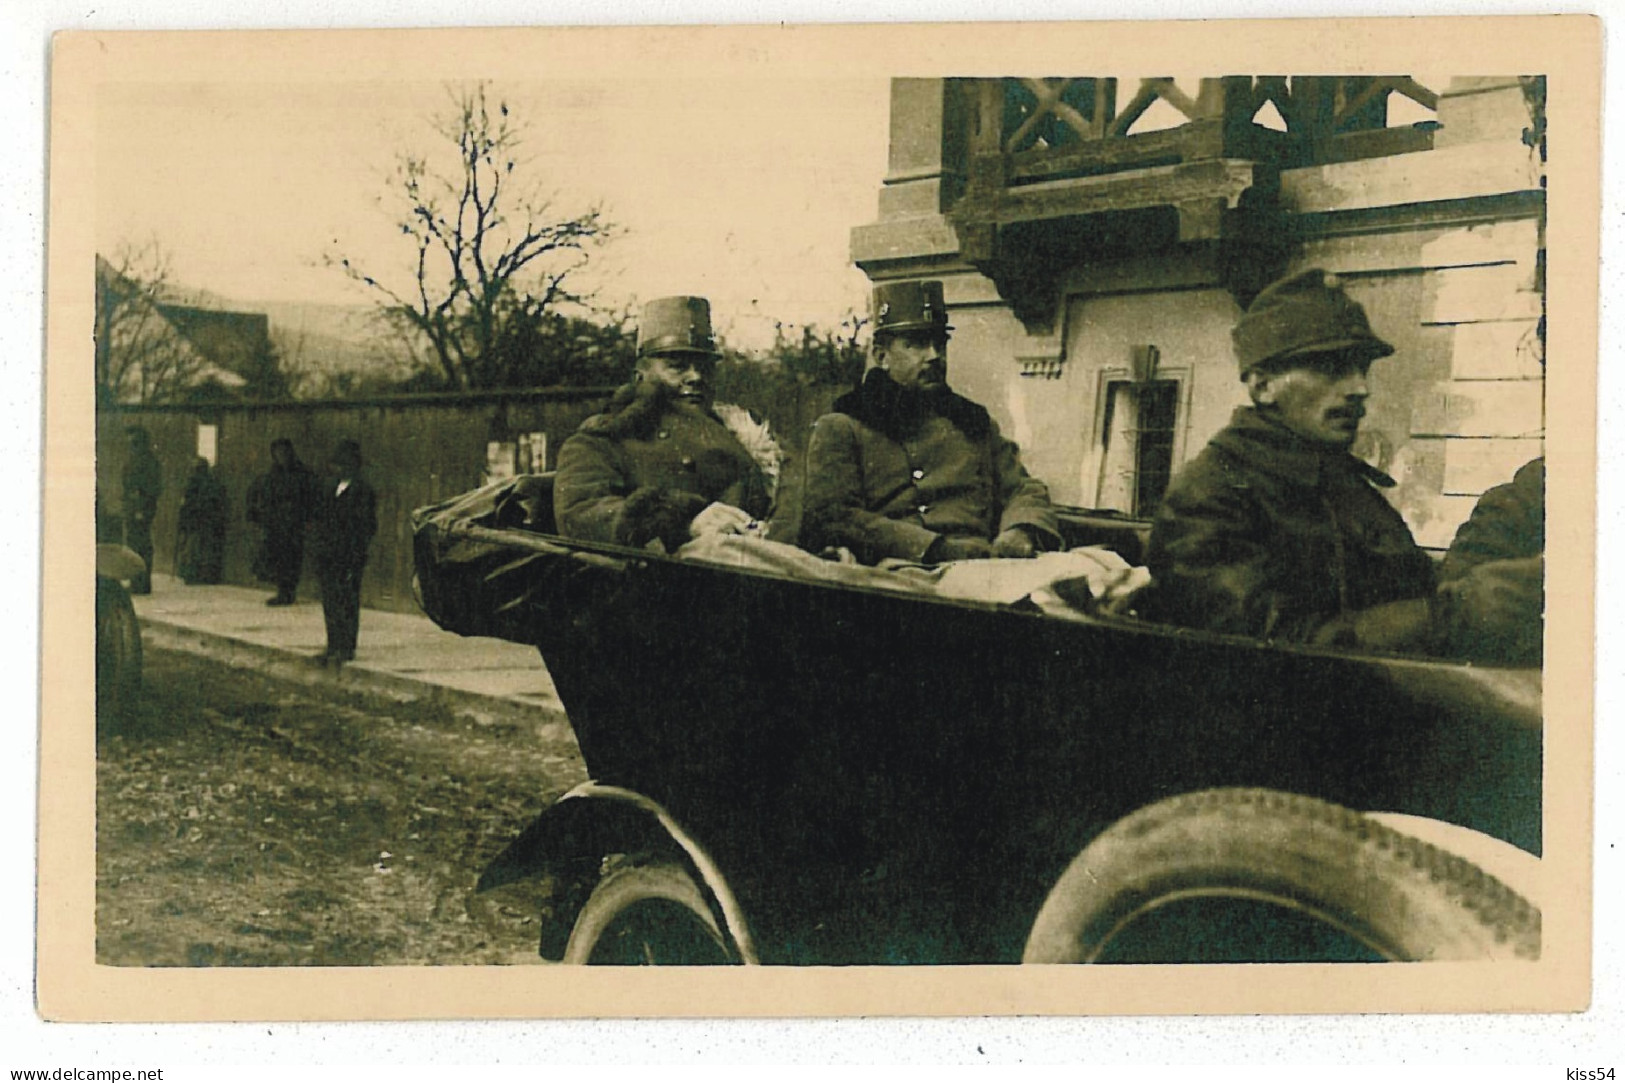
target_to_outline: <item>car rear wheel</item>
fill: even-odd
[[[1025,962],[1151,961],[1137,943],[1154,942],[1164,961],[1212,960],[1209,945],[1229,943],[1238,962],[1264,936],[1295,922],[1321,927],[1368,951],[1363,957],[1402,960],[1539,958],[1540,911],[1475,864],[1351,810],[1311,798],[1266,790],[1224,789],[1181,795],[1146,807],[1117,822],[1080,852],[1051,890],[1032,929],[1023,957]],[[1266,917],[1237,919],[1241,907],[1263,908]]]
[[[688,870],[672,861],[616,866],[599,881],[575,921],[564,954],[564,963],[603,965],[710,965],[736,963],[702,891]]]
[[[142,646],[139,626],[129,594],[121,584],[114,580],[98,577],[96,587],[96,685],[98,722],[126,721],[133,712],[140,693],[142,676]]]

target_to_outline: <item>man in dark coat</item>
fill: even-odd
[[[186,487],[178,517],[177,571],[186,584],[216,584],[221,581],[224,552],[224,539],[229,501],[225,488],[216,477],[207,458],[198,457]]]
[[[271,444],[272,469],[254,481],[247,496],[247,519],[263,528],[263,537],[254,568],[256,576],[276,584],[276,594],[265,602],[272,607],[294,605],[303,563],[306,526],[314,514],[320,486],[317,476],[299,460],[290,441],[280,437]]]
[[[1004,438],[986,409],[952,392],[947,385],[946,349],[950,330],[940,281],[885,284],[873,291],[874,335],[869,366],[860,387],[836,400],[831,413],[817,419],[808,442],[802,543],[813,551],[845,548],[867,565],[890,559],[924,563],[988,557],[1028,557],[1063,545],[1046,486],[1024,470],[1016,444]]]
[[[640,548],[656,542],[669,551],[704,533],[756,533],[770,510],[772,473],[777,471],[777,450],[766,430],[738,408],[712,405],[711,378],[718,355],[712,335],[708,301],[698,297],[671,297],[649,302],[641,316],[635,382],[619,389],[604,412],[587,419],[560,448],[554,487],[555,518],[561,535]]]
[[[1420,648],[1429,645],[1433,565],[1379,489],[1393,487],[1393,479],[1350,454],[1368,398],[1367,373],[1372,361],[1390,355],[1394,348],[1373,334],[1362,307],[1347,296],[1335,277],[1317,268],[1284,279],[1262,290],[1235,327],[1232,340],[1251,401],[1174,480],[1155,516],[1147,560],[1156,587],[1143,612],[1175,623],[1256,637],[1382,649]]]
[[[1443,652],[1479,661],[1539,665],[1543,655],[1545,485],[1544,458],[1538,458],[1519,469],[1510,483],[1491,488],[1480,497],[1468,521],[1460,527],[1441,567],[1439,596],[1436,612]]]
[[[142,558],[146,570],[131,580],[130,591],[134,594],[150,594],[154,547],[152,532],[159,499],[163,490],[162,466],[152,449],[150,436],[144,428],[133,426],[127,430],[130,444],[130,452],[122,473],[122,498],[126,544]]]
[[[329,476],[317,500],[313,537],[313,548],[319,576],[328,647],[318,659],[334,667],[354,659],[357,644],[362,574],[370,543],[377,529],[376,496],[372,487],[358,475],[362,464],[360,447],[354,440],[343,440],[333,454]]]

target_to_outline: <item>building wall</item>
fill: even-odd
[[[379,531],[371,546],[363,588],[363,605],[398,611],[413,611],[410,515],[415,508],[441,501],[484,483],[489,442],[528,432],[546,432],[548,467],[563,440],[607,399],[607,391],[587,390],[509,396],[415,397],[367,402],[231,405],[217,408],[131,407],[104,412],[98,417],[97,492],[109,512],[119,512],[121,475],[128,452],[127,426],[146,427],[164,469],[164,489],[155,526],[155,571],[174,573],[177,515],[199,446],[199,425],[217,425],[217,474],[229,496],[225,582],[247,586],[257,585],[251,570],[260,530],[246,521],[246,495],[251,482],[271,467],[269,447],[274,438],[289,438],[303,462],[320,473],[340,440],[355,439],[362,445],[365,475],[378,491]],[[308,561],[300,597],[316,599],[320,594]]]
[[[1519,466],[1542,453],[1544,373],[1537,329],[1541,300],[1533,285],[1536,232],[1534,220],[1524,219],[1437,230],[1415,230],[1315,244],[1297,263],[1325,267],[1343,275],[1353,296],[1364,304],[1375,328],[1398,348],[1394,356],[1374,365],[1366,432],[1380,442],[1369,457],[1400,482],[1392,497],[1423,545],[1445,547],[1481,492],[1510,478]]]
[[[1394,475],[1399,484],[1390,495],[1424,546],[1446,547],[1478,495],[1542,452],[1544,375],[1537,324],[1543,310],[1539,266],[1544,185],[1540,155],[1523,139],[1530,112],[1517,78],[1455,78],[1439,98],[1434,149],[1283,171],[1280,200],[1297,238],[1287,271],[1320,266],[1338,274],[1397,353],[1373,366],[1369,410],[1356,451]],[[1060,501],[1092,506],[1100,502],[1101,387],[1112,372],[1127,369],[1135,345],[1157,346],[1161,373],[1183,381],[1175,464],[1194,456],[1246,398],[1231,353],[1229,332],[1241,310],[1222,287],[1215,244],[1189,244],[1104,259],[1086,254],[1056,276],[1057,314],[1050,327],[1026,325],[1014,317],[993,283],[962,258],[948,213],[958,186],[954,143],[942,133],[954,123],[956,89],[944,80],[896,80],[893,93],[893,155],[881,192],[879,220],[853,229],[853,257],[874,279],[943,278],[955,330],[948,360],[955,388],[989,407],[1003,428],[1022,444],[1024,461]]]

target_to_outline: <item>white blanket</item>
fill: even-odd
[[[708,535],[686,543],[675,555],[683,559],[864,587],[1011,605],[1026,600],[1047,613],[1069,617],[1089,608],[1119,612],[1134,593],[1151,581],[1146,568],[1131,566],[1112,550],[1094,546],[1043,554],[1031,559],[995,559],[962,561],[930,566],[888,560],[875,567],[823,559],[794,546],[745,535]]]

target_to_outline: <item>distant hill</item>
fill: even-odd
[[[278,351],[292,387],[300,397],[321,397],[371,383],[402,380],[412,373],[412,360],[378,321],[374,305],[240,300],[202,290],[187,294],[200,307],[264,313],[268,317],[272,342]]]

